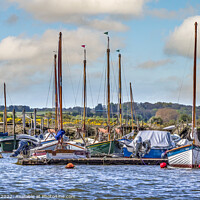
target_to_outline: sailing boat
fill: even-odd
[[[193,104],[192,123],[192,136],[193,140],[192,144],[183,146],[167,151],[168,161],[170,166],[174,167],[191,168],[198,168],[200,163],[200,143],[199,138],[197,134],[197,130],[195,126],[196,116],[196,69],[197,49],[197,22],[195,22],[195,36],[194,55],[194,60],[193,79]]]
[[[63,129],[62,105],[62,34],[60,31],[59,36],[58,59],[58,70],[56,70],[56,60],[55,63],[55,110],[56,118],[55,129],[59,129],[57,130],[49,130],[51,135],[51,131],[56,132],[56,136],[55,137],[57,141],[42,145],[41,147],[35,147],[37,148],[30,150],[30,154],[38,157],[42,157],[50,159],[52,158],[55,159],[76,158],[85,158],[89,156],[89,153],[85,148],[67,141],[63,141],[63,139],[65,132]],[[57,89],[59,93],[59,95],[57,95],[57,94]],[[57,80],[57,76],[58,78],[58,83]]]
[[[3,132],[0,132],[0,137],[8,136],[7,127],[7,117],[6,102],[6,85],[4,82],[4,114],[3,118],[4,122]]]
[[[98,131],[108,136],[108,140],[106,141],[99,142],[88,145],[86,147],[90,150],[91,156],[103,156],[117,153],[117,154],[121,153],[121,149],[117,140],[111,140],[110,131],[111,133],[110,124],[110,55],[109,40],[109,36],[108,36],[107,57],[107,129],[99,128],[99,130]],[[107,35],[108,35],[108,32],[103,33]]]
[[[170,133],[166,131],[150,130],[145,130],[143,131],[139,131],[136,137],[130,143],[127,139],[126,141],[125,139],[126,143],[124,141],[123,151],[124,157],[128,157],[157,158],[162,158],[162,157],[166,151],[173,148],[173,145]],[[136,122],[136,113],[134,108],[133,107],[134,102],[133,100],[133,96],[131,82],[130,85],[130,90],[131,108],[132,128],[132,132],[125,136],[128,137],[134,136],[133,117],[133,112],[134,110],[135,120]]]
[[[132,132],[123,136],[120,140],[119,138],[120,143],[122,146],[130,144],[132,141],[132,139],[131,139],[134,135],[134,129],[133,124],[134,126],[133,121],[133,100],[132,91],[131,82],[130,85],[130,91],[131,107],[131,117],[132,121],[131,119],[132,125]],[[134,113],[136,117],[135,109],[134,112]],[[123,148],[123,154],[124,152],[124,147]],[[124,155],[125,157],[129,157],[126,155],[126,156]]]
[[[122,97],[121,99],[122,95],[122,91],[121,76],[121,55],[120,53],[118,54],[119,62],[119,81],[118,79],[119,83],[119,89],[118,93],[119,97],[119,106],[118,104],[119,108],[118,107],[119,111],[119,125],[120,123],[119,127],[115,128],[115,133],[117,133],[118,138],[121,138],[123,134],[122,123]],[[121,51],[119,50],[116,51],[119,52]]]
[[[82,128],[77,128],[77,132],[78,134],[81,138],[85,146],[86,142],[85,140],[86,132],[86,100],[87,102],[86,98],[87,100],[86,91],[86,45],[81,45],[81,46],[84,50],[84,58],[83,62],[84,66],[83,81],[84,85],[83,83],[84,87],[83,98],[84,102],[83,117],[82,124]],[[78,140],[73,140],[78,142],[80,141]]]
[[[25,140],[29,142],[30,146],[34,146],[39,144],[39,140],[38,139],[34,137],[29,135],[23,134],[16,135],[16,139],[15,136],[8,136],[7,119],[7,111],[6,106],[7,108],[6,101],[6,84],[4,83],[4,116],[4,131],[2,135],[1,136],[3,135],[4,136],[0,138],[0,148],[2,152],[11,152],[13,151],[15,147],[17,147],[19,143],[21,140]]]

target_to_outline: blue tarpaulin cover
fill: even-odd
[[[63,136],[65,133],[65,132],[62,128],[61,131],[60,129],[55,137],[56,140],[60,140]]]
[[[0,131],[0,136],[8,136],[8,132],[5,133],[1,132]]]

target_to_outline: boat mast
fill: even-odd
[[[108,35],[108,39],[107,54],[107,116],[108,132],[108,140],[110,140],[110,56],[109,41],[109,37]]]
[[[7,132],[7,112],[6,105],[7,107],[6,102],[6,85],[4,82],[4,107],[5,105],[4,112],[4,116],[5,124],[5,128],[4,132]]]
[[[59,129],[58,128],[58,100],[57,85],[57,68],[56,70],[57,66],[56,60],[57,56],[55,53],[54,58],[54,67],[55,81],[55,130]]]
[[[133,130],[133,99],[132,90],[131,81],[130,83],[130,92],[131,106],[131,111],[132,125],[132,132]]]
[[[195,23],[195,38],[194,53],[194,62],[193,77],[193,108],[192,123],[192,135],[194,138],[194,132],[196,120],[196,66],[197,50],[197,25],[198,25],[196,21]]]
[[[132,132],[134,130],[133,127],[133,112],[135,116],[135,121],[137,124],[137,129],[139,132],[139,123],[136,115],[136,111],[134,105],[133,95],[132,90],[131,81],[130,84],[130,93],[131,105],[131,109],[132,123]]]
[[[85,45],[82,45],[83,48],[84,46],[84,59],[83,64],[84,62],[84,105],[83,120],[83,131],[84,133],[83,138],[85,138],[86,126],[85,125],[86,111],[86,52]]]
[[[59,97],[60,113],[60,129],[63,129],[63,125],[62,112],[62,34],[60,31],[59,36],[59,41],[58,56],[58,81]]]
[[[121,96],[122,91],[121,82],[121,56],[120,52],[118,56],[119,58],[119,116],[120,124],[120,128],[122,128],[122,107],[121,102],[122,104],[121,98],[122,94]]]

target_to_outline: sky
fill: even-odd
[[[3,104],[3,85],[5,81],[7,88],[7,104],[22,105],[33,107],[50,107],[54,106],[53,87],[53,59],[58,47],[59,31],[63,33],[63,97],[64,107],[83,106],[83,49],[81,45],[86,45],[87,57],[87,106],[94,107],[99,103],[106,104],[106,59],[107,37],[103,32],[109,31],[111,55],[111,102],[118,103],[118,54],[115,50],[119,49],[122,56],[122,99],[124,103],[130,100],[129,83],[132,83],[134,102],[169,102],[192,105],[192,87],[194,40],[194,22],[200,23],[200,2],[196,0],[111,0],[104,1],[98,0],[0,0],[0,6],[0,104]],[[200,105],[200,78],[199,68],[200,47],[198,44],[197,75],[197,105]],[[197,43],[200,44],[200,36]]]

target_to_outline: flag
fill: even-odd
[[[120,49],[119,49],[117,50],[116,51],[116,52],[120,52]]]
[[[85,48],[85,45],[81,45],[81,47]]]
[[[104,32],[104,34],[108,35],[108,32]]]

